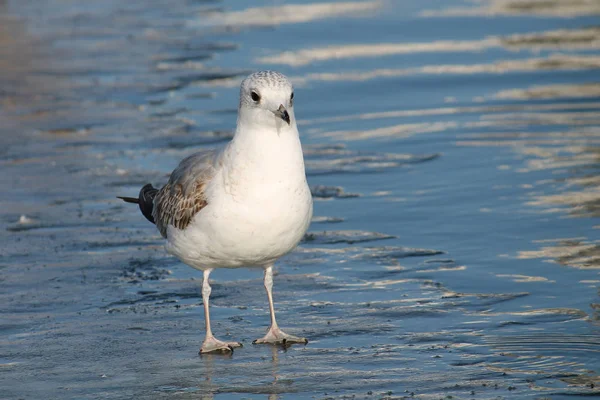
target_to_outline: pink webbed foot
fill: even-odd
[[[213,352],[224,353],[229,353],[233,352],[234,348],[242,347],[242,344],[238,342],[226,342],[218,340],[214,336],[210,336],[205,339],[200,350],[200,354],[204,354]]]
[[[271,327],[267,333],[263,338],[257,339],[252,342],[254,344],[281,344],[285,345],[290,344],[308,344],[308,339],[287,334],[277,327]]]

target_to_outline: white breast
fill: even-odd
[[[169,227],[167,249],[190,265],[199,269],[225,267],[263,266],[270,264],[293,249],[304,235],[312,217],[312,200],[307,186],[293,191],[286,191],[284,196],[274,197],[257,197],[240,204],[229,196],[228,200],[209,205],[199,213],[185,230]]]

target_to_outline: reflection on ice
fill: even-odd
[[[543,99],[578,98],[596,98],[600,97],[600,83],[591,82],[583,84],[572,84],[535,86],[524,89],[519,88],[515,89],[505,89],[496,93],[494,97],[498,99],[511,99],[520,100]]]
[[[600,48],[600,28],[585,28],[587,29],[557,30],[534,33],[503,36],[491,36],[478,40],[443,40],[427,42],[376,43],[362,44],[352,44],[329,46],[288,51],[275,55],[259,57],[256,62],[266,64],[283,64],[297,67],[303,65],[331,60],[378,57],[403,54],[465,52],[479,52],[496,48],[504,48],[508,50],[529,50],[533,52],[544,50],[559,50],[568,52],[578,50],[591,50]]]
[[[594,0],[483,0],[479,1],[472,1],[473,7],[452,7],[440,10],[426,10],[421,12],[421,16],[426,17],[465,17],[507,15],[505,16],[518,15],[549,16],[556,17],[570,18],[578,16],[587,16],[600,14],[600,3]]]
[[[530,259],[539,258],[548,260],[563,265],[581,269],[600,269],[600,242],[596,241],[589,241],[584,238],[576,238],[572,239],[561,239],[542,241],[536,243],[542,243],[541,248],[537,250],[520,251],[517,257],[520,259]]]
[[[513,280],[514,282],[518,283],[541,282],[555,283],[557,281],[551,280],[546,279],[548,278],[537,276],[531,276],[515,274],[496,274],[497,277],[504,278],[508,278]]]
[[[302,83],[320,81],[365,81],[380,78],[387,78],[418,75],[447,75],[494,74],[502,74],[512,72],[521,72],[551,70],[583,70],[600,68],[600,56],[594,55],[573,55],[556,53],[546,57],[537,57],[525,59],[504,60],[491,63],[469,64],[439,64],[427,65],[413,68],[395,69],[389,68],[364,71],[310,73],[300,76],[292,76],[293,82]]]
[[[482,119],[488,114],[527,111],[537,111],[541,112],[548,111],[585,110],[590,110],[594,111],[600,109],[600,102],[579,103],[561,102],[563,103],[539,104],[532,103],[526,104],[492,104],[481,106],[472,105],[468,106],[420,109],[406,109],[380,112],[374,112],[362,113],[332,117],[326,117],[300,121],[304,125],[309,125],[340,122],[356,120],[380,120],[393,118],[424,117],[464,114],[482,114]],[[523,132],[522,135],[543,135],[538,133]],[[583,132],[583,135],[593,137],[592,133]],[[527,91],[531,89],[514,89],[514,91],[520,90]],[[491,133],[486,135],[492,136],[496,133]],[[456,125],[447,125],[450,128]],[[575,133],[571,133],[570,136],[575,136]],[[469,135],[461,135],[461,137],[466,137]],[[573,93],[573,97],[578,97]],[[549,96],[550,90],[547,91]],[[505,133],[508,135],[513,133]]]
[[[438,123],[425,123],[403,124],[368,130],[344,131],[337,131],[324,133],[322,136],[346,140],[356,140],[375,139],[391,137],[396,137],[405,138],[416,134],[425,133],[442,132],[452,128],[455,128],[459,125],[455,122],[440,122]]]
[[[223,12],[202,12],[202,18],[197,19],[194,24],[203,25],[231,26],[236,28],[248,26],[267,26],[285,24],[305,23],[322,19],[345,17],[363,17],[380,10],[384,3],[382,0],[372,0],[368,1],[346,2],[326,2],[307,4],[289,4],[277,6],[253,7],[239,11]]]
[[[390,55],[419,53],[430,52],[436,53],[441,52],[472,52],[479,51],[500,45],[500,41],[495,38],[489,38],[477,41],[439,41],[420,43],[389,43],[361,44],[334,46],[300,50],[296,51],[287,51],[277,55],[262,57],[256,60],[260,63],[271,64],[284,64],[292,66],[299,66],[309,64],[313,62],[340,59],[366,57],[377,57]]]

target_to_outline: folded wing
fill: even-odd
[[[195,215],[208,204],[205,192],[206,187],[215,174],[220,154],[214,151],[209,151],[194,154],[184,159],[172,173],[168,183],[155,195],[152,215],[158,229],[163,237],[167,238],[167,229],[169,225],[179,229],[185,229],[190,223]]]

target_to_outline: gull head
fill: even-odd
[[[290,81],[283,74],[273,71],[259,71],[248,76],[241,84],[238,124],[257,125],[264,127],[274,127],[279,132],[287,128],[295,128],[296,126],[293,109],[293,87]]]

